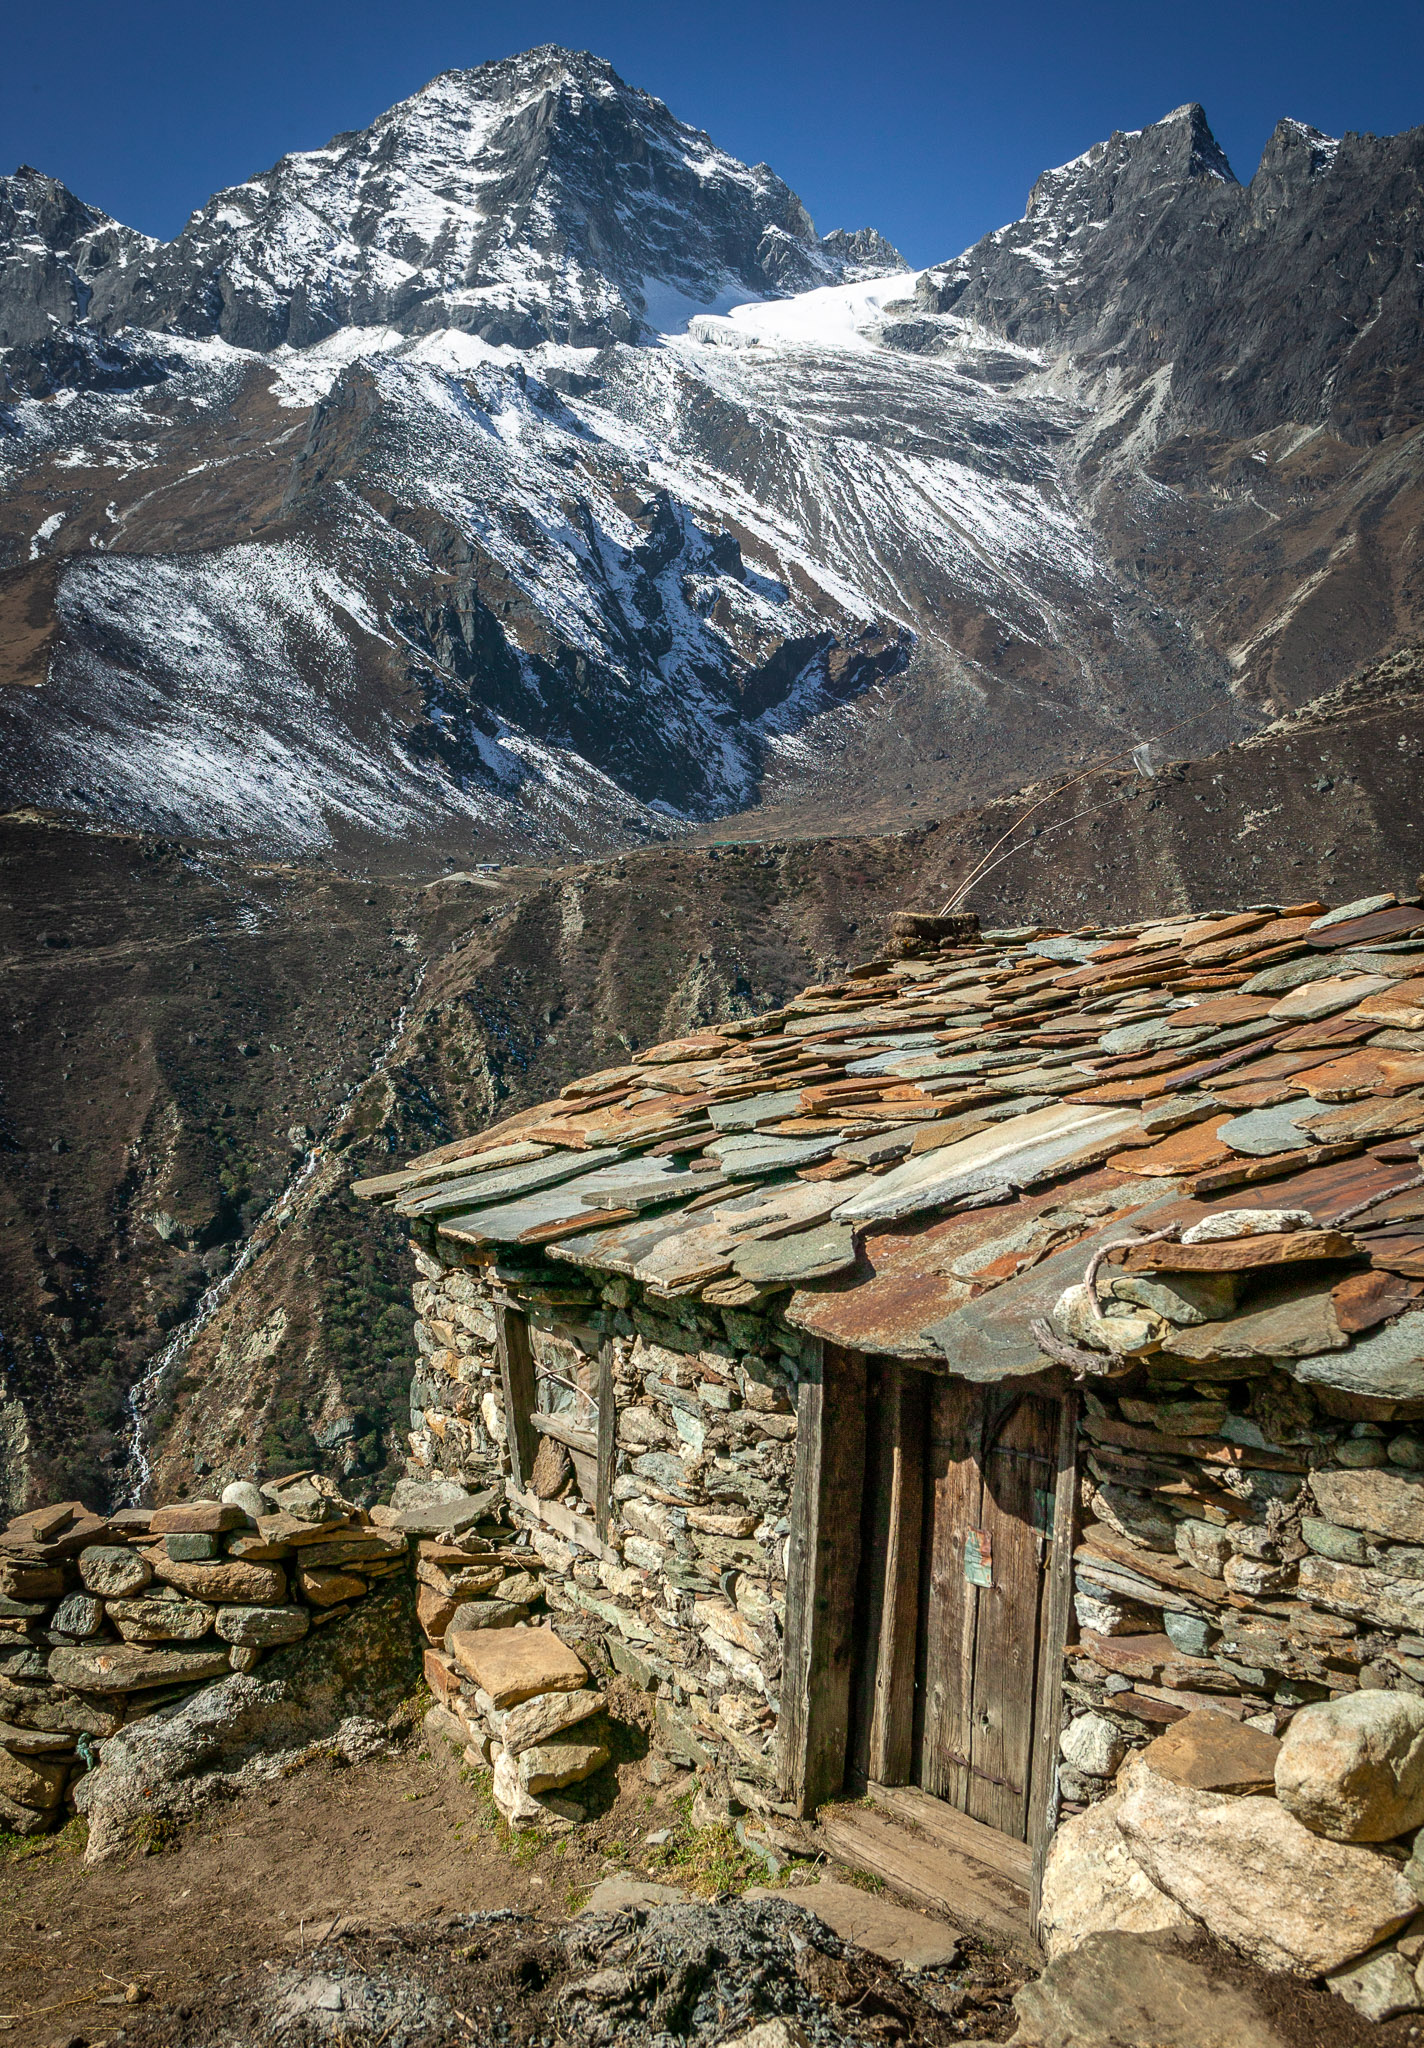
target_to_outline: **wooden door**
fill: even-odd
[[[1004,1834],[1027,1840],[1045,1588],[1059,1460],[1060,1404],[1048,1394],[936,1381],[928,1402],[919,1664],[914,1737],[915,1776],[923,1788]]]

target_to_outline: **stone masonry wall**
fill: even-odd
[[[801,1338],[771,1317],[737,1309],[651,1300],[625,1279],[589,1280],[570,1268],[511,1285],[530,1324],[540,1409],[589,1441],[566,1452],[551,1438],[533,1478],[538,1510],[513,1499],[507,1511],[539,1560],[543,1603],[566,1638],[653,1694],[660,1745],[689,1763],[719,1764],[761,1805],[774,1791],[774,1734],[779,1705],[789,1511],[795,1455],[797,1381],[809,1361]],[[440,1265],[428,1250],[414,1246],[421,1276],[414,1291],[421,1362],[412,1389],[410,1478],[480,1485],[509,1470],[495,1339],[494,1284],[478,1266]],[[592,1501],[599,1353],[610,1343],[617,1413],[613,1515],[606,1544],[596,1534]]]

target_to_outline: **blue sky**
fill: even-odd
[[[1289,113],[1337,134],[1349,128],[1385,133],[1424,122],[1424,7],[1399,4],[1196,0],[1196,4],[1016,4],[743,0],[638,0],[638,4],[443,4],[443,0],[247,0],[239,7],[197,7],[174,0],[72,0],[61,10],[11,7],[0,74],[0,170],[30,161],[131,225],[169,236],[211,192],[344,129],[360,127],[438,72],[552,41],[595,50],[741,158],[768,161],[800,192],[820,227],[877,225],[918,264],[953,255],[991,227],[1018,216],[1034,175],[1116,129],[1142,126],[1187,100],[1201,100],[1240,177],[1249,177],[1276,117]]]

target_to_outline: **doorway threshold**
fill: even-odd
[[[1032,1949],[1031,1854],[1028,1845],[971,1818],[914,1786],[890,1787],[870,1783],[863,1799],[837,1801],[820,1808],[816,1829],[828,1853],[843,1866],[868,1872],[905,1898],[966,1928]]]

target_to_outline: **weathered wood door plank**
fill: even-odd
[[[855,1600],[859,1567],[865,1451],[866,1366],[863,1356],[828,1345],[821,1348],[820,1372],[802,1381],[798,1393],[798,1453],[792,1502],[787,1584],[787,1628],[783,1664],[778,1773],[783,1793],[805,1815],[842,1788],[847,1770],[855,1641]]]
[[[1021,1840],[1026,1838],[1048,1512],[1054,1489],[1057,1441],[1056,1405],[1039,1394],[1026,1394],[1014,1401],[1006,1417],[990,1416],[985,1432],[981,1516],[993,1552],[993,1583],[979,1590],[974,1649],[969,1786],[965,1810],[973,1817]]]
[[[921,1594],[925,1618],[918,1746],[919,1783],[927,1791],[967,1811],[972,1744],[970,1716],[978,1587],[965,1576],[966,1537],[981,1526],[982,1485],[979,1461],[983,1416],[982,1389],[959,1381],[936,1382],[929,1396],[928,1467],[925,1482],[924,1580]]]
[[[521,1492],[529,1490],[538,1443],[532,1419],[536,1404],[536,1375],[527,1318],[504,1301],[497,1301],[495,1310],[497,1346],[507,1432],[507,1443],[514,1486]]]

